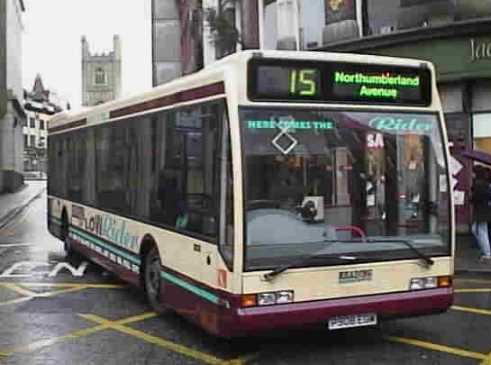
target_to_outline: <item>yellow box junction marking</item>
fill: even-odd
[[[474,279],[458,278],[454,278],[454,281],[457,282],[475,283],[484,283],[491,284],[491,280],[481,279]]]
[[[186,346],[175,343],[156,336],[150,335],[141,331],[128,327],[124,326],[113,321],[106,320],[98,316],[91,314],[81,314],[80,317],[106,326],[112,329],[135,337],[158,346],[200,361],[212,365],[220,365],[224,363],[224,360],[197,350],[192,349]]]
[[[110,328],[106,325],[99,325],[97,326],[83,329],[64,335],[47,339],[40,340],[24,346],[22,346],[5,351],[1,352],[5,354],[4,356],[10,356],[16,353],[28,353],[65,341],[75,339],[95,333]],[[146,319],[155,317],[156,313],[151,312],[134,316],[121,320],[115,322],[122,325],[141,321]]]
[[[45,283],[23,282],[0,282],[0,286],[13,291],[23,296],[20,298],[14,299],[2,302],[0,302],[0,307],[15,304],[17,304],[31,300],[35,298],[39,298],[52,297],[61,294],[79,291],[86,289],[119,289],[126,288],[126,285],[108,284],[65,283]],[[39,288],[61,288],[58,290],[39,293],[27,289],[24,287]]]
[[[427,349],[436,351],[443,352],[455,355],[474,359],[479,360],[485,360],[489,357],[487,355],[480,353],[457,348],[433,343],[415,339],[401,337],[395,336],[384,336],[385,339],[394,342],[411,345]]]
[[[491,310],[487,310],[483,309],[469,307],[463,306],[458,306],[455,305],[451,306],[451,309],[454,310],[472,313],[477,314],[486,315],[491,316]]]
[[[467,289],[455,289],[455,293],[491,293],[491,289],[489,288],[471,288]]]
[[[6,283],[2,285],[2,286],[13,291],[14,291],[23,296],[32,297],[37,296],[38,293],[28,290],[25,289],[15,283]]]
[[[48,339],[39,340],[27,345],[0,352],[1,356],[10,356],[16,353],[30,353],[55,344],[84,337],[104,330],[113,330],[127,334],[166,349],[203,362],[212,365],[242,365],[254,358],[257,354],[246,355],[235,359],[225,360],[214,356],[168,340],[155,336],[146,333],[126,326],[125,325],[141,321],[158,316],[153,312],[149,312],[119,320],[114,321],[105,319],[96,315],[90,314],[77,314],[82,318],[99,324],[97,326],[79,330],[68,334]]]

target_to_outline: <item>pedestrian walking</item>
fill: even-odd
[[[481,166],[477,166],[474,168],[475,178],[473,182],[472,194],[473,214],[472,232],[478,243],[481,252],[480,261],[484,261],[491,262],[491,253],[488,229],[488,223],[491,219],[490,175],[489,170]]]

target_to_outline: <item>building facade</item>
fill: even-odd
[[[21,68],[22,60],[22,14],[25,10],[23,0],[5,0],[0,2],[0,192],[17,190],[23,183],[22,175],[23,165],[22,159],[23,153],[23,144],[22,129],[26,118],[23,106],[22,72]]]
[[[380,0],[367,0],[360,3],[361,35],[347,40],[340,40],[322,45],[318,50],[363,53],[423,59],[433,62],[437,71],[437,81],[445,115],[445,120],[452,153],[450,167],[457,182],[454,190],[457,226],[458,231],[467,233],[472,219],[470,198],[472,185],[472,162],[460,156],[463,151],[477,149],[491,154],[491,0],[433,0],[429,1],[403,0],[399,2]]]
[[[108,101],[117,99],[121,97],[121,42],[118,35],[114,35],[113,40],[113,50],[107,53],[97,54],[91,54],[89,44],[84,35],[81,39],[82,57],[82,106],[91,106],[103,103]]]
[[[154,86],[162,84],[183,75],[194,72],[201,68],[203,64],[202,35],[202,22],[203,8],[201,0],[191,0],[187,1],[171,0],[151,0],[152,18],[152,83]]]
[[[480,149],[491,154],[491,0],[253,0],[203,0],[199,4],[202,28],[201,44],[196,43],[195,54],[201,53],[201,60],[194,63],[194,70],[211,63],[227,54],[240,49],[280,49],[362,53],[424,59],[434,63],[437,71],[437,81],[443,105],[448,135],[451,147],[451,171],[457,181],[455,188],[456,217],[458,230],[468,232],[472,218],[471,214],[470,197],[472,182],[472,162],[459,157],[464,150]],[[177,0],[154,0],[153,9],[172,7],[180,17],[174,19],[174,41],[189,48],[190,40],[183,36],[189,29],[185,19],[196,19],[196,10],[180,11],[186,2]],[[154,31],[154,47],[164,45],[163,36]],[[181,69],[186,60],[181,51]],[[235,38],[226,36],[234,33]],[[165,33],[164,26],[159,32]],[[176,77],[177,71],[170,78]],[[179,51],[173,50],[175,56]]]
[[[24,92],[24,106],[28,120],[23,128],[24,144],[24,172],[28,172],[33,171],[47,173],[47,139],[48,121],[51,116],[62,111],[62,107],[58,102],[56,95],[45,89],[40,75],[37,74],[32,90]]]

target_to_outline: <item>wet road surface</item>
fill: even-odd
[[[252,338],[228,341],[212,337],[175,315],[156,316],[145,302],[143,293],[123,283],[94,265],[81,259],[68,259],[63,252],[62,244],[48,233],[46,226],[46,196],[43,195],[0,231],[0,364],[230,364],[469,364],[491,364],[491,277],[487,275],[458,277],[455,281],[457,289],[455,305],[447,314],[387,322],[377,327],[334,332],[320,330],[305,332],[287,332]]]

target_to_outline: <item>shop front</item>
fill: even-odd
[[[474,22],[462,25],[454,25],[410,32],[395,34],[388,36],[366,37],[350,43],[339,44],[324,49],[328,51],[343,51],[421,59],[433,62],[436,68],[438,86],[444,110],[451,155],[450,168],[454,177],[454,196],[456,211],[457,230],[462,233],[470,231],[471,215],[470,196],[472,181],[472,162],[462,157],[461,152],[476,149],[491,153],[491,22],[480,22],[481,26]]]

